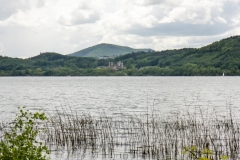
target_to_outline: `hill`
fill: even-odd
[[[84,49],[71,54],[69,54],[69,56],[84,57],[112,57],[121,55],[129,53],[143,51],[143,52],[154,51],[151,49],[135,49],[128,47],[115,45],[113,44],[109,44],[103,43],[101,44],[100,44]]]
[[[46,52],[47,53],[42,53],[36,56],[26,59],[15,58],[0,56],[0,76],[54,76],[80,75],[85,75],[87,74],[85,70],[85,69],[92,68],[96,68],[97,66],[97,62],[96,64],[97,59],[95,58],[85,57],[87,58],[79,57],[72,57],[56,53]]]
[[[220,76],[224,73],[228,76],[240,76],[240,36],[233,36],[213,43],[200,48],[188,48],[169,50],[158,52],[134,52],[111,59],[99,59],[91,57],[78,57],[63,55],[56,53],[42,53],[34,57],[26,59],[15,58],[0,56],[0,76],[69,76],[67,75],[76,76],[121,76],[125,75],[134,76],[146,76],[150,75],[155,76]],[[119,61],[123,62],[125,69],[115,70],[107,67],[110,61],[115,64]]]
[[[224,72],[226,72],[230,75],[238,75],[240,67],[240,36],[234,36],[218,41],[214,42],[208,45],[197,49],[195,48],[186,48],[175,50],[167,50],[159,52],[147,53],[129,54],[121,56],[116,58],[116,61],[123,61],[127,68],[139,68],[137,69],[143,68],[151,70],[151,67],[158,67],[162,69],[168,69],[168,75],[220,75]],[[155,74],[154,72],[149,75]],[[145,75],[147,73],[142,73]],[[158,75],[160,73],[155,73]]]

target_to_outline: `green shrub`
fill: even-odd
[[[36,129],[37,125],[40,125],[40,122],[43,122],[47,120],[47,118],[44,113],[39,113],[37,112],[33,114],[27,110],[26,112],[23,106],[22,108],[19,108],[20,113],[17,116],[14,121],[12,126],[10,126],[10,130],[9,131],[5,133],[3,140],[1,140],[0,145],[0,160],[44,160],[49,159],[48,155],[49,151],[47,147],[40,142],[37,141],[37,137],[38,133],[42,130]]]
[[[192,146],[190,147],[184,147],[183,152],[182,150],[182,154],[184,154],[189,153],[194,160],[212,160],[212,154],[213,156],[212,150],[211,150],[207,148],[203,148],[200,152],[200,157],[197,157],[197,154],[198,150],[196,146]],[[224,155],[222,155],[220,159],[223,160],[227,160],[228,158],[228,156]]]

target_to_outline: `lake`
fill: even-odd
[[[85,123],[90,128],[82,129],[81,133],[86,131],[88,136],[92,135],[92,126],[98,138],[86,139],[81,147],[90,147],[86,144],[94,144],[96,148],[94,148],[94,157],[91,149],[85,153],[85,149],[79,149],[68,157],[68,147],[60,149],[51,148],[51,159],[113,159],[145,159],[138,149],[146,147],[146,136],[145,131],[149,131],[147,137],[155,151],[162,151],[167,148],[171,148],[170,143],[173,139],[172,135],[177,135],[180,141],[175,141],[174,144],[178,150],[172,149],[170,154],[157,153],[158,157],[164,155],[166,160],[169,156],[174,157],[179,156],[182,160],[181,148],[190,144],[194,141],[203,137],[202,141],[207,140],[204,136],[203,131],[210,128],[209,133],[217,137],[213,143],[225,145],[236,140],[229,129],[222,130],[216,127],[215,120],[220,119],[218,115],[228,116],[229,111],[232,111],[234,117],[239,118],[240,86],[240,77],[0,77],[0,117],[1,121],[7,121],[13,119],[18,107],[25,106],[31,110],[42,110],[48,113],[56,113],[56,110],[63,111],[77,111],[77,113],[89,113],[93,117],[84,117],[80,121]],[[185,120],[187,127],[183,125],[184,129],[181,131],[176,128],[181,120],[181,118],[174,122],[174,115],[186,114],[190,112],[195,116],[202,114],[210,118],[202,119],[201,123],[189,121]],[[59,132],[58,123],[62,121],[57,121],[47,134],[54,138],[58,132],[60,136],[67,133],[72,135],[72,129],[69,133],[68,127],[65,132]],[[226,127],[225,122],[228,123],[228,117],[223,121],[216,122],[224,128]],[[97,117],[103,113],[108,117],[99,121]],[[154,121],[148,123],[148,113],[151,114]],[[217,153],[227,153],[227,149],[222,151],[222,147],[219,147]],[[198,129],[193,132],[191,126],[197,126]],[[104,150],[105,146],[109,148],[113,147],[115,150]],[[79,136],[83,136],[77,131],[73,136]],[[211,120],[211,115],[217,115],[217,118]],[[64,125],[67,127],[73,122],[69,121]],[[154,125],[159,125],[157,134]],[[102,136],[110,137],[114,132],[114,136],[110,139]],[[135,117],[125,118],[126,115],[134,116]],[[231,156],[240,155],[234,152]],[[74,146],[80,146],[75,141]],[[172,117],[161,118],[165,116],[170,116]],[[227,139],[222,142],[221,138]],[[151,124],[149,126],[141,124]],[[169,126],[171,129],[165,129]],[[155,116],[160,118],[154,119]],[[49,138],[42,138],[46,140]]]
[[[93,114],[104,112],[109,115],[124,114],[142,114],[154,110],[154,113],[163,114],[173,111],[181,111],[187,109],[199,108],[214,109],[218,111],[223,111],[228,107],[234,108],[235,113],[239,111],[240,97],[240,77],[223,77],[0,77],[0,106],[1,119],[9,119],[17,111],[17,107],[24,106],[31,110],[43,110],[46,112],[51,112],[54,110],[70,109]]]

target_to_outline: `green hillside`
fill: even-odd
[[[63,55],[56,53],[42,53],[34,57],[26,59],[15,58],[0,56],[0,76],[78,76],[121,76],[125,75],[132,76],[146,76],[150,75],[155,76],[220,76],[224,73],[228,76],[240,76],[240,36],[234,36],[213,43],[200,48],[188,48],[160,51],[162,52],[132,52],[112,59],[99,59],[92,57],[78,57]],[[108,67],[109,62],[117,63],[119,61],[123,62],[125,69],[115,70]]]
[[[54,76],[81,75],[86,75],[87,70],[84,69],[92,68],[96,68],[97,66],[97,59],[95,58],[85,57],[87,58],[79,57],[72,57],[56,53],[52,53],[46,52],[48,53],[42,53],[34,57],[33,57],[26,59],[15,58],[7,57],[0,56],[0,76]]]
[[[84,57],[112,57],[121,55],[134,52],[142,51],[146,52],[150,51],[154,51],[151,49],[134,49],[129,47],[121,46],[111,44],[107,44],[104,43],[100,44],[84,49],[71,54],[69,54],[69,56]]]
[[[159,70],[163,69],[168,70],[168,75],[220,75],[224,72],[226,72],[230,75],[239,75],[240,63],[240,36],[235,36],[233,37],[227,38],[220,41],[215,42],[209,45],[202,47],[198,49],[190,48],[185,48],[177,50],[167,50],[159,52],[147,53],[129,54],[121,56],[116,58],[116,61],[123,61],[127,68],[133,68],[151,70],[154,66],[155,71],[157,66]],[[152,73],[151,75],[156,73]]]

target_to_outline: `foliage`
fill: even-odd
[[[189,147],[184,147],[183,152],[182,150],[182,154],[186,154],[189,153],[191,157],[195,160],[212,160],[213,151],[207,148],[204,148],[200,151],[197,150],[199,149],[195,146],[191,146]],[[224,155],[222,155],[221,158],[221,160],[227,160],[228,158],[228,156]],[[200,155],[200,157],[197,156],[199,151]]]
[[[37,136],[40,131],[39,128],[36,128],[36,125],[39,125],[39,123],[47,120],[47,118],[44,113],[37,113],[39,112],[34,113],[34,114],[28,111],[25,111],[23,106],[23,108],[19,108],[20,112],[19,116],[18,114],[14,121],[13,125],[10,129],[10,131],[5,133],[4,139],[0,142],[0,159],[3,160],[28,160],[26,159],[43,160],[48,159],[47,154],[49,154],[49,151],[46,146],[41,143],[43,142],[38,142],[37,140]]]
[[[211,44],[207,46],[198,49],[190,48],[185,48],[177,50],[167,50],[159,52],[153,52],[147,53],[141,52],[137,53],[133,53],[121,56],[115,58],[116,61],[122,61],[129,68],[135,68],[140,69],[153,67],[158,67],[159,69],[163,69],[167,67],[171,69],[171,70],[163,75],[186,76],[216,76],[222,75],[224,71],[226,75],[240,75],[240,62],[239,64],[240,58],[240,36],[234,36]],[[152,74],[155,75],[162,75],[160,74]],[[146,76],[149,72],[145,74]]]
[[[240,36],[234,36],[211,44],[198,49],[194,48],[188,48],[160,51],[162,52],[144,52],[140,51],[131,53],[116,57],[113,59],[99,59],[88,57],[75,57],[63,55],[55,53],[41,53],[40,55],[27,59],[12,58],[0,56],[0,76],[118,76],[122,75],[137,76],[144,76],[148,75],[157,76],[219,76],[223,74],[223,72],[228,76],[240,76]],[[119,61],[123,62],[126,69],[124,70],[112,70],[106,67],[110,61],[115,63]],[[114,46],[101,44],[102,48],[95,49],[90,47],[86,49],[86,53],[91,51],[96,49],[97,52],[104,52],[107,47],[111,53],[115,52]],[[128,47],[124,47],[129,53]]]

